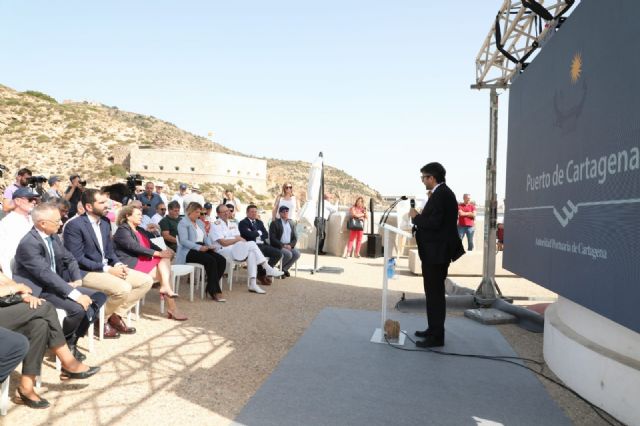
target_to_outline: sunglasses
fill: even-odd
[[[287,185],[286,187],[285,185],[285,189],[292,189],[292,186],[291,185]]]

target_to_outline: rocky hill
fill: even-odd
[[[0,189],[13,182],[15,171],[22,167],[28,167],[37,175],[54,175],[67,176],[73,172],[79,173],[90,182],[88,186],[97,186],[121,180],[128,172],[120,161],[131,148],[138,146],[151,146],[161,148],[178,148],[188,150],[207,150],[239,155],[244,155],[208,139],[180,129],[171,123],[149,116],[120,110],[116,107],[86,102],[59,102],[46,94],[34,91],[18,92],[0,84],[0,163],[9,169],[0,180]],[[253,200],[267,208],[285,180],[292,182],[300,199],[305,197],[310,164],[305,162],[268,159],[268,194],[259,194],[243,188],[234,188],[242,200]],[[326,190],[340,196],[341,204],[349,203],[357,195],[379,199],[379,193],[342,171],[331,167],[325,167]],[[225,185],[212,182],[203,188],[208,199],[217,200]],[[170,186],[169,191],[177,190]]]

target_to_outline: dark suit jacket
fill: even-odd
[[[65,246],[73,255],[77,261],[82,271],[89,272],[103,272],[102,258],[103,259],[98,240],[86,213],[66,225],[63,236]],[[111,238],[111,226],[107,218],[100,219],[100,229],[102,237],[102,243],[104,250],[104,255],[108,262],[109,267],[121,262],[115,253]]]
[[[244,218],[238,225],[239,231],[242,237],[243,238],[248,241],[254,241],[261,235],[257,232],[259,231],[263,232],[261,238],[263,242],[266,242],[269,237],[269,233],[266,229],[263,222],[257,218],[255,221],[255,226],[252,225],[249,218]]]
[[[130,268],[134,268],[138,262],[138,257],[141,256],[152,257],[155,251],[162,251],[162,249],[150,241],[151,247],[148,249],[144,247],[140,244],[136,235],[128,223],[124,223],[119,226],[113,238],[115,248],[115,252],[119,259]],[[150,240],[155,237],[155,236],[141,227],[137,227],[137,230],[147,237]]]
[[[65,299],[74,288],[67,283],[81,279],[82,275],[77,262],[73,255],[65,248],[57,234],[52,235],[56,272],[51,271],[51,260],[48,248],[36,229],[32,228],[22,239],[18,245],[15,257],[15,269],[16,275],[27,278],[38,287],[34,289],[34,295],[39,296],[40,292],[53,293]]]
[[[458,205],[455,195],[447,185],[442,183],[433,193],[422,212],[412,220],[416,228],[416,238],[421,262],[425,264],[446,264],[456,260],[465,253],[457,231]]]
[[[276,248],[281,249],[283,245],[281,241],[282,235],[284,230],[281,219],[276,219],[271,222],[270,227],[270,237],[269,241],[270,245]],[[297,242],[297,237],[295,229],[295,223],[290,218],[288,221],[291,228],[291,239],[290,244],[293,249]]]

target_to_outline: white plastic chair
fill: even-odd
[[[2,384],[0,390],[0,416],[4,416],[7,414],[9,402],[9,394],[10,376],[8,376]]]
[[[202,267],[202,271],[197,271],[203,275],[204,275],[204,268],[198,264],[191,264],[175,265],[171,265],[171,278],[170,278],[173,289],[176,293],[179,293],[180,277],[189,275],[190,295],[190,302],[193,302],[194,298],[194,288],[196,285],[196,265]],[[150,240],[152,243],[164,250],[167,247],[163,237],[157,237]],[[164,313],[164,301],[161,297],[161,313]],[[202,295],[204,299],[204,288],[203,286],[201,291]],[[197,283],[201,285],[201,282]]]
[[[225,272],[227,275],[227,282],[230,292],[232,290],[234,271],[237,267],[245,263],[245,261],[237,261],[229,257],[224,256],[227,262]],[[247,285],[251,284],[250,283],[250,277],[247,273]]]

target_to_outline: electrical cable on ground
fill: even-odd
[[[612,417],[609,413],[596,406],[573,390],[559,381],[552,378],[524,364],[521,364],[513,360],[525,361],[537,364],[544,369],[544,362],[522,357],[492,355],[466,354],[441,351],[428,348],[422,349],[414,348],[406,348],[391,344],[385,334],[385,340],[388,346],[404,351],[415,352],[428,352],[440,355],[483,359],[504,362],[515,365],[519,367],[524,368],[568,391],[575,396],[586,403],[597,415],[609,425],[616,426],[616,423],[612,422],[603,415],[601,411],[607,415]],[[406,332],[401,331],[412,343],[416,343]]]

